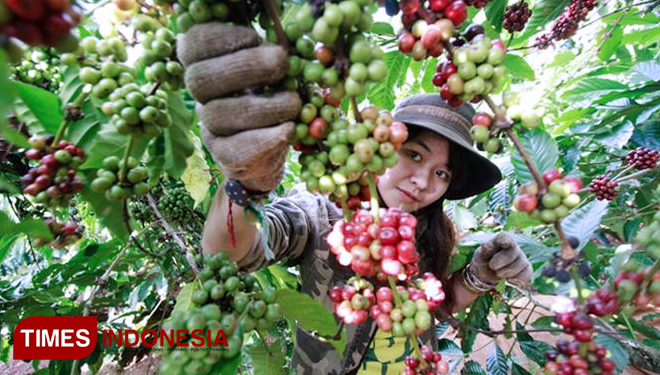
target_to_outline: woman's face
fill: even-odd
[[[399,208],[407,212],[414,212],[431,204],[443,196],[448,189],[452,174],[448,166],[449,158],[449,142],[444,138],[429,131],[424,131],[402,145],[398,152],[398,163],[393,167],[387,170],[378,180],[378,189],[385,204],[391,208]]]

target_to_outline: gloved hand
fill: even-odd
[[[521,287],[525,287],[530,283],[532,272],[532,267],[526,256],[515,241],[512,236],[503,232],[498,234],[489,241],[481,245],[475,253],[470,268],[471,272],[480,279],[484,281],[495,283],[502,279],[506,280],[512,284]]]
[[[288,143],[293,134],[296,125],[292,122],[301,110],[302,102],[296,92],[280,92],[272,94],[252,94],[249,90],[277,83],[284,77],[287,67],[287,53],[282,47],[271,45],[260,45],[261,40],[255,31],[248,27],[227,25],[220,23],[207,23],[194,26],[178,39],[177,46],[177,56],[186,68],[185,83],[191,95],[198,101],[197,110],[202,126],[203,141],[224,173],[230,178],[237,180],[245,187],[251,190],[268,191],[274,189],[280,182],[288,149]]]

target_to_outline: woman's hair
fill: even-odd
[[[420,222],[418,226],[417,241],[417,248],[421,256],[420,267],[420,272],[431,272],[446,285],[447,277],[446,273],[452,253],[457,241],[454,225],[444,212],[443,208],[444,198],[438,200],[414,213]],[[462,183],[462,176],[465,172],[463,152],[461,148],[449,141],[449,167],[452,177],[450,185],[455,186]],[[428,130],[412,125],[408,125],[409,139],[413,139],[421,133]],[[445,304],[450,310],[454,300],[452,288],[445,288],[446,297]]]

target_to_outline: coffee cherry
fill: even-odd
[[[595,193],[597,199],[602,200],[606,199],[612,201],[618,194],[618,183],[603,175],[596,178],[590,182],[589,186],[590,192]]]
[[[523,1],[507,6],[502,23],[502,27],[510,33],[522,31],[532,14],[532,11],[527,3]]]

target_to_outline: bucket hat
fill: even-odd
[[[475,112],[471,105],[465,103],[458,107],[451,107],[437,94],[416,94],[401,101],[394,111],[394,119],[409,125],[415,125],[429,130],[440,135],[457,146],[463,157],[464,168],[460,172],[460,183],[456,183],[454,178],[443,198],[450,200],[463,199],[486,191],[503,179],[499,168],[487,158],[481,155],[473,146],[473,142],[470,135],[471,120]]]

